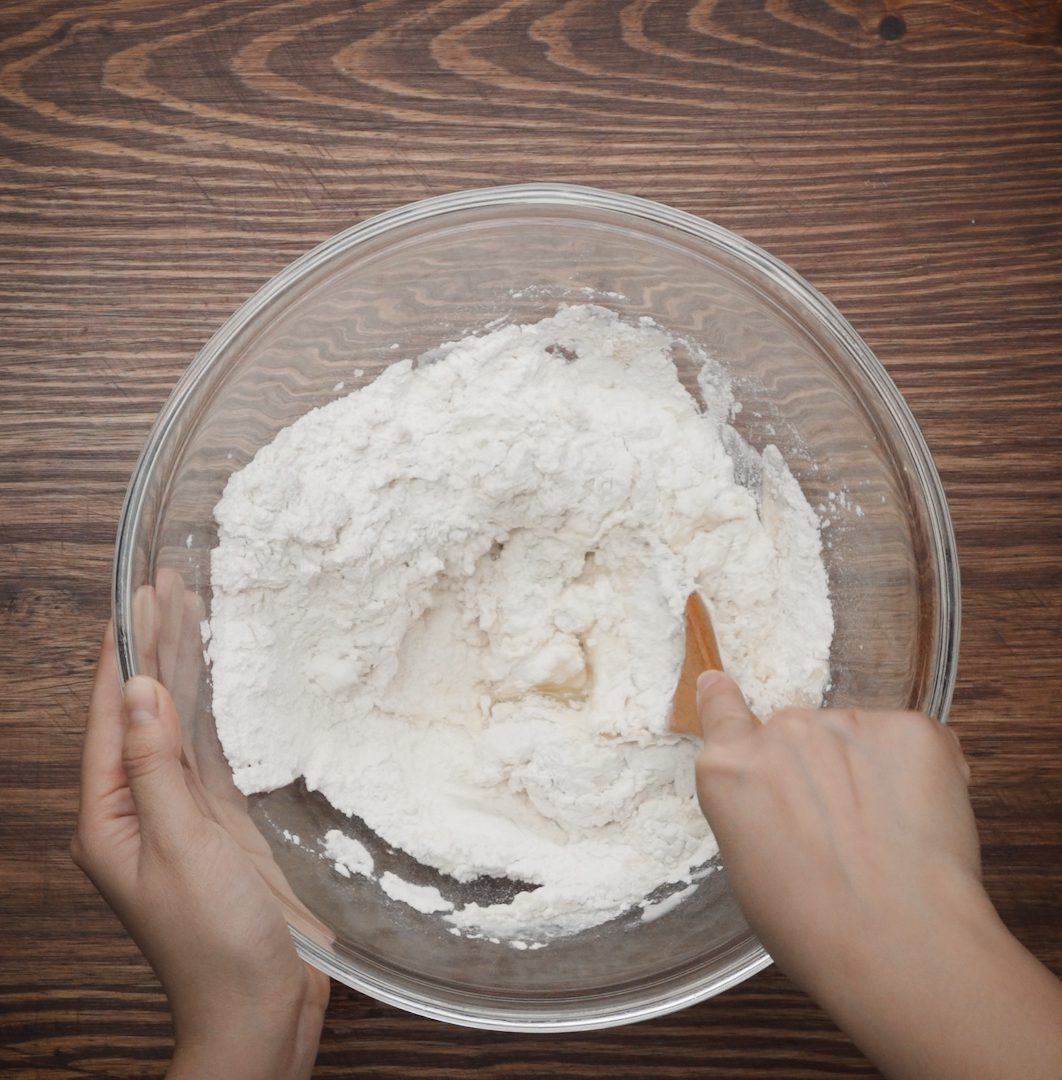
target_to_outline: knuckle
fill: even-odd
[[[730,746],[706,745],[698,752],[695,762],[695,772],[698,783],[713,783],[724,777],[733,777],[743,771],[741,756]]]
[[[708,749],[703,749],[697,753],[695,761],[695,775],[698,784],[708,781],[712,778],[716,765],[717,755]]]
[[[768,726],[772,731],[789,740],[801,740],[807,736],[813,724],[813,717],[810,711],[791,707],[779,710],[771,718]]]
[[[888,723],[883,725],[886,737],[892,739],[896,744],[909,747],[914,750],[925,752],[945,747],[950,741],[950,736],[945,726],[934,720],[924,713],[913,710],[900,710],[887,716]]]
[[[906,737],[926,741],[937,741],[942,731],[941,725],[924,714],[911,710],[905,710],[897,716],[898,725]]]
[[[149,775],[163,763],[163,757],[158,747],[152,743],[141,739],[127,737],[122,747],[122,763],[127,776],[138,778]]]
[[[838,708],[827,710],[822,714],[825,722],[822,726],[833,735],[845,738],[856,738],[863,734],[869,716],[865,711],[855,708]]]

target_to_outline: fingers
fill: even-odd
[[[202,825],[203,820],[188,789],[181,760],[181,728],[176,709],[169,694],[160,684],[144,675],[129,679],[124,691],[125,728],[122,749],[122,765],[136,807],[142,842],[159,846],[187,843]]]
[[[178,669],[178,663],[185,609],[185,589],[183,578],[173,569],[161,568],[156,576],[155,591],[158,602],[157,608],[158,624],[158,680],[167,686],[173,686]]]
[[[122,693],[115,646],[113,624],[109,619],[105,632],[92,691],[81,761],[81,815],[91,817],[99,809],[101,800],[123,786],[125,782],[122,766],[122,747],[124,732]]]
[[[195,736],[198,730],[211,725],[193,723],[193,718],[201,715],[200,698],[204,690],[204,645],[202,633],[202,625],[205,615],[205,608],[202,598],[192,589],[184,588],[181,608],[173,669],[173,678],[171,682],[163,681],[173,696],[185,729],[185,750],[192,764],[196,764],[193,754],[196,743]]]
[[[728,676],[720,671],[707,671],[699,676],[697,686],[697,705],[702,724],[704,743],[724,740],[752,732],[759,727],[759,723],[749,708],[737,684]]]

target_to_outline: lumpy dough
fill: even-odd
[[[360,818],[387,843],[463,883],[488,874],[532,885],[507,904],[467,905],[440,915],[463,932],[510,938],[574,933],[621,915],[663,885],[687,886],[717,850],[694,793],[693,742],[666,733],[682,653],[684,600],[697,587],[712,611],[724,661],[761,715],[785,703],[818,704],[827,680],[832,621],[817,520],[774,447],[758,456],[763,482],[755,492],[736,482],[725,400],[702,408],[679,382],[668,335],[647,318],[632,324],[597,306],[572,306],[533,325],[513,325],[442,346],[427,363],[396,362],[368,386],[301,417],[234,474],[215,510],[220,536],[212,557],[213,602],[208,634],[217,729],[238,785],[246,793],[267,791],[301,778],[342,812]]]

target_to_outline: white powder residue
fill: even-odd
[[[489,874],[528,886],[508,903],[467,904],[446,917],[461,930],[510,939],[576,932],[624,914],[664,883],[687,884],[718,849],[695,801],[692,741],[665,733],[683,648],[685,599],[697,587],[711,608],[724,662],[761,716],[786,703],[818,705],[827,678],[832,622],[817,520],[777,450],[744,451],[736,478],[730,399],[702,411],[677,379],[669,336],[647,319],[631,326],[602,308],[576,305],[534,325],[511,325],[432,350],[431,362],[396,362],[366,387],[300,418],[231,478],[216,509],[220,543],[212,555],[213,606],[209,646],[218,732],[242,792],[270,791],[302,777],[342,812],[359,817],[387,843],[463,883]]]
[[[430,886],[419,886],[409,883],[388,870],[380,878],[380,886],[388,896],[425,914],[452,911],[454,905],[443,897],[437,888]]]
[[[324,834],[324,854],[334,863],[334,868],[343,876],[359,875],[371,877],[374,869],[374,861],[368,849],[359,841],[343,834],[340,830],[332,829]]]
[[[651,903],[642,903],[641,922],[651,922],[673,910],[684,900],[694,893],[698,886],[695,882],[667,896],[659,901]]]

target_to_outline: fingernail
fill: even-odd
[[[129,720],[136,723],[151,722],[157,719],[158,713],[158,701],[154,681],[144,676],[137,676],[127,681],[124,692],[124,699],[126,711]]]
[[[707,670],[699,675],[696,687],[696,700],[699,708],[704,695],[708,689],[726,677],[724,672],[717,670]]]

